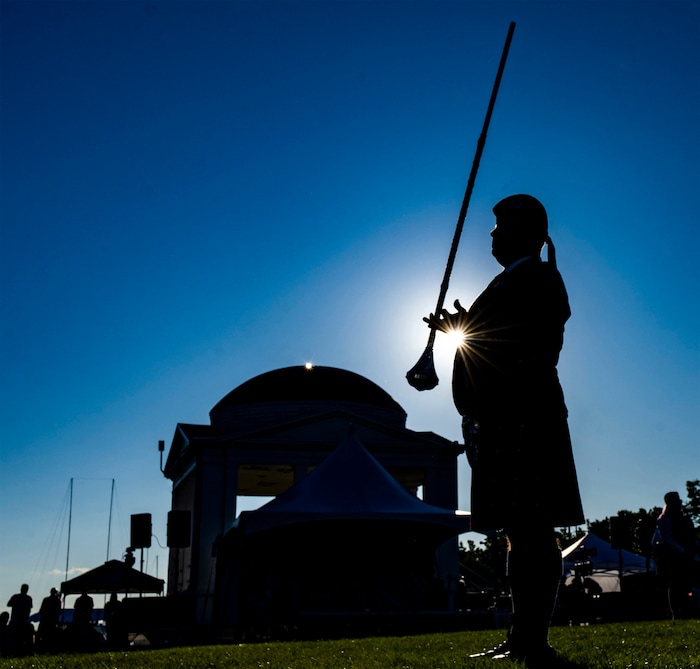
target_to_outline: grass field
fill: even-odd
[[[503,631],[490,630],[411,636],[318,641],[275,642],[233,645],[204,646],[67,655],[35,655],[27,658],[0,658],[0,669],[299,669],[458,669],[462,667],[477,669],[496,666],[515,667],[520,666],[507,660],[495,663],[490,659],[469,659],[468,655],[494,645],[503,639]],[[604,624],[581,627],[553,627],[549,638],[563,659],[562,666],[572,669],[700,669],[700,620]]]

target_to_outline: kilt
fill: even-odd
[[[579,525],[585,522],[582,507],[566,415],[520,424],[481,424],[475,434],[469,435],[476,448],[476,457],[472,459],[471,511],[472,515],[472,528],[476,531],[488,531],[501,529],[506,526],[526,526],[536,520],[538,526],[562,527]]]

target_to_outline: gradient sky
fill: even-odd
[[[421,318],[433,309],[508,25],[517,25],[448,294],[468,305],[500,268],[490,255],[491,206],[507,194],[528,191],[544,202],[573,309],[559,368],[566,396],[585,511],[589,520],[662,504],[663,494],[700,475],[700,224],[700,6],[696,1],[500,2],[439,1],[199,2],[1,2],[1,109],[0,277],[1,302],[0,607],[27,581],[35,605],[65,578],[68,490],[74,479],[69,576],[124,554],[131,513],[153,513],[154,542],[145,565],[149,574],[166,575],[165,525],[171,486],[159,471],[158,439],[169,445],[177,422],[208,423],[208,411],[229,391],[258,373],[307,362],[353,370],[379,384],[408,411],[408,427],[460,440],[460,422],[450,394],[451,353],[439,336],[435,351],[440,386],[419,394],[404,379],[426,344],[428,331]],[[469,510],[469,472],[460,461],[460,507]],[[107,547],[112,479],[115,488],[109,553]]]

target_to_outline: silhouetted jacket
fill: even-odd
[[[654,534],[652,540],[652,544],[655,549],[668,549],[670,555],[675,554],[679,555],[684,554],[691,556],[695,553],[700,554],[700,543],[697,538],[692,519],[681,510],[673,510],[665,509],[658,517]]]
[[[567,411],[556,367],[563,342],[564,325],[571,314],[565,287],[557,268],[533,256],[499,274],[474,302],[468,312],[467,339],[456,355],[453,373],[453,396],[458,412],[479,424],[476,440],[478,455],[472,467],[472,518],[475,529],[499,529],[508,525],[519,514],[536,514],[554,526],[576,525],[584,522],[567,422]]]

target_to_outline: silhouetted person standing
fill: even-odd
[[[456,300],[454,314],[444,311],[425,320],[439,331],[461,330],[465,339],[456,354],[453,373],[453,398],[463,421],[465,444],[472,471],[471,506],[473,530],[483,532],[504,529],[509,546],[507,567],[513,606],[512,622],[507,642],[484,655],[524,659],[535,666],[544,666],[555,654],[548,642],[548,630],[562,571],[561,556],[554,528],[578,525],[584,522],[567,421],[567,411],[556,368],[563,342],[564,326],[570,315],[567,291],[555,264],[546,211],[539,201],[528,195],[513,195],[499,202],[493,209],[497,224],[491,233],[493,257],[505,268],[484,290],[467,312]],[[548,263],[539,258],[545,242],[549,247]]]
[[[6,611],[0,612],[0,657],[3,657],[9,654],[10,647],[9,630],[9,620],[10,614]]]
[[[6,605],[11,608],[11,613],[8,630],[10,638],[11,652],[15,654],[26,654],[30,652],[33,642],[33,628],[31,624],[28,620],[33,604],[31,596],[28,595],[29,586],[22,583],[20,592],[13,595]]]
[[[49,596],[45,597],[42,601],[40,609],[40,619],[37,636],[37,643],[44,648],[51,648],[55,643],[58,630],[58,625],[61,612],[61,596],[55,588],[51,588]]]
[[[666,588],[669,608],[672,619],[686,617],[690,609],[690,593],[692,588],[694,556],[700,555],[700,545],[691,518],[684,512],[682,501],[678,492],[667,492],[664,498],[665,506],[658,518],[654,535],[652,541],[656,563],[657,575],[662,586]]]
[[[118,598],[117,593],[112,593],[109,600],[105,605],[105,621],[106,625],[107,641],[110,647],[114,649],[124,648],[128,646],[128,640],[127,627],[125,623],[122,603]]]
[[[93,599],[88,595],[86,591],[83,591],[80,597],[77,598],[74,604],[73,622],[76,626],[83,627],[87,627],[91,622],[94,605]]]
[[[6,605],[11,608],[10,626],[27,623],[32,607],[32,598],[28,594],[29,585],[25,584],[21,585],[20,593],[14,594],[10,599]]]

